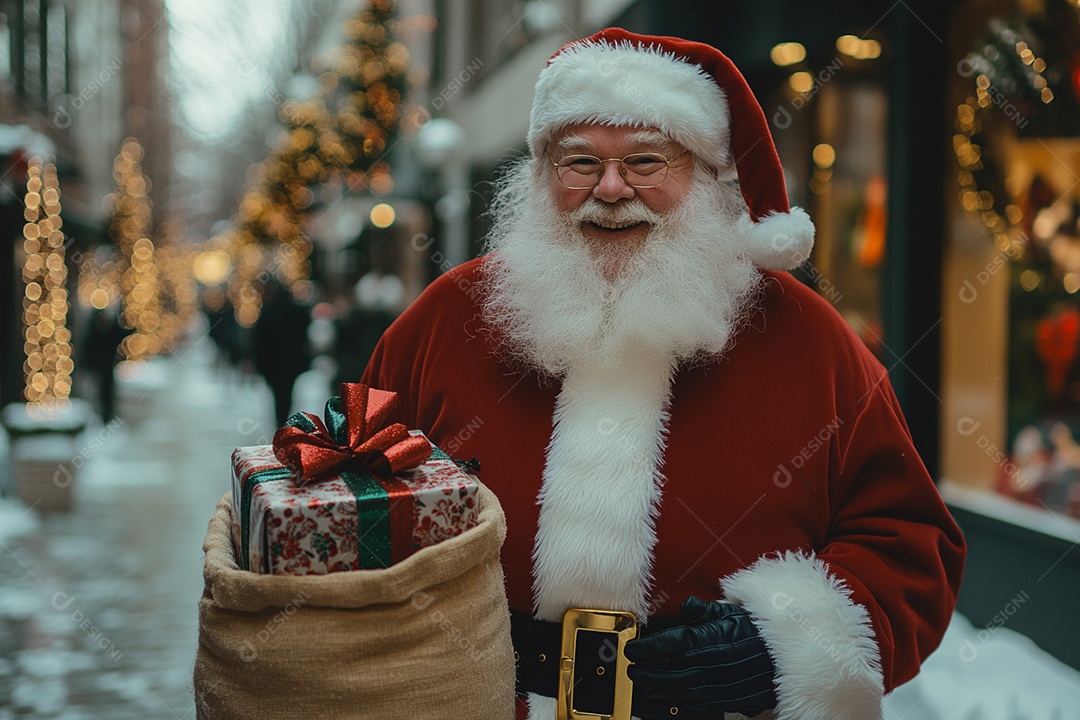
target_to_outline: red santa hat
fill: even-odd
[[[570,124],[587,123],[657,128],[688,149],[701,160],[723,172],[735,168],[748,213],[742,223],[748,256],[762,269],[789,270],[806,261],[813,246],[814,227],[806,211],[789,205],[783,171],[764,113],[741,73],[727,56],[709,45],[670,37],[638,35],[619,28],[608,28],[590,37],[565,44],[550,60],[537,81],[527,140],[534,157],[540,157],[551,134]]]

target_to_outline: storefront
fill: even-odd
[[[1008,606],[1017,608],[1007,622],[1074,666],[1080,665],[1075,599],[1080,580],[1080,482],[1080,310],[1080,4],[1063,0],[1032,2],[965,2],[958,8],[951,29],[949,106],[954,124],[951,143],[955,159],[947,183],[947,243],[944,250],[941,455],[942,493],[955,509],[973,545],[962,607],[974,620],[992,623]]]
[[[1074,439],[1080,414],[1080,367],[1075,363],[1080,346],[1080,122],[1080,11],[1060,2],[1049,2],[1063,17],[1022,11],[990,17],[958,44],[970,50],[959,58],[954,86],[956,168],[949,211],[949,243],[946,249],[944,375],[946,383],[942,440],[945,476],[961,486],[996,493],[1032,507],[1080,519],[1080,448]]]

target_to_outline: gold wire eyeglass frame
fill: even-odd
[[[659,153],[645,152],[632,153],[620,158],[600,158],[596,156],[584,154],[574,154],[565,156],[557,161],[547,152],[547,157],[554,167],[558,178],[563,185],[569,189],[576,190],[594,189],[598,184],[603,174],[603,166],[609,162],[619,162],[619,174],[627,184],[636,189],[649,189],[657,187],[663,183],[670,171],[670,165],[688,153],[689,149],[684,149],[679,155],[670,159]],[[656,182],[649,184],[643,184],[631,181],[628,176],[627,160],[636,157],[646,157],[653,158],[664,163],[664,167],[651,174],[660,176]],[[586,185],[572,185],[566,181],[563,174],[570,174],[571,168],[567,165],[560,164],[568,161],[582,159],[594,160],[602,166],[593,175],[593,181]]]

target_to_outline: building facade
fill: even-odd
[[[36,155],[57,163],[71,288],[77,280],[81,258],[106,241],[109,210],[102,201],[116,188],[112,163],[125,137],[137,137],[145,149],[145,168],[151,192],[160,212],[169,208],[173,169],[171,105],[167,82],[168,26],[164,0],[125,0],[121,3],[98,0],[1,0],[0,5],[0,124],[4,129],[4,166],[0,239],[0,285],[6,289],[0,301],[0,336],[6,339],[0,360],[0,402],[19,402],[22,385],[21,295],[22,197],[25,190],[25,162]],[[76,328],[80,318],[72,317],[69,324]]]

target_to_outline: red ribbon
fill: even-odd
[[[293,472],[298,484],[305,484],[321,477],[347,471],[361,472],[386,477],[423,464],[431,454],[431,446],[424,437],[410,435],[404,424],[396,423],[379,429],[397,403],[397,393],[374,389],[360,383],[342,383],[340,396],[341,412],[344,416],[346,445],[337,442],[325,423],[313,413],[302,413],[315,431],[307,431],[290,423],[276,432],[273,441],[274,452],[279,461]],[[332,424],[330,403],[327,404],[327,423]]]

